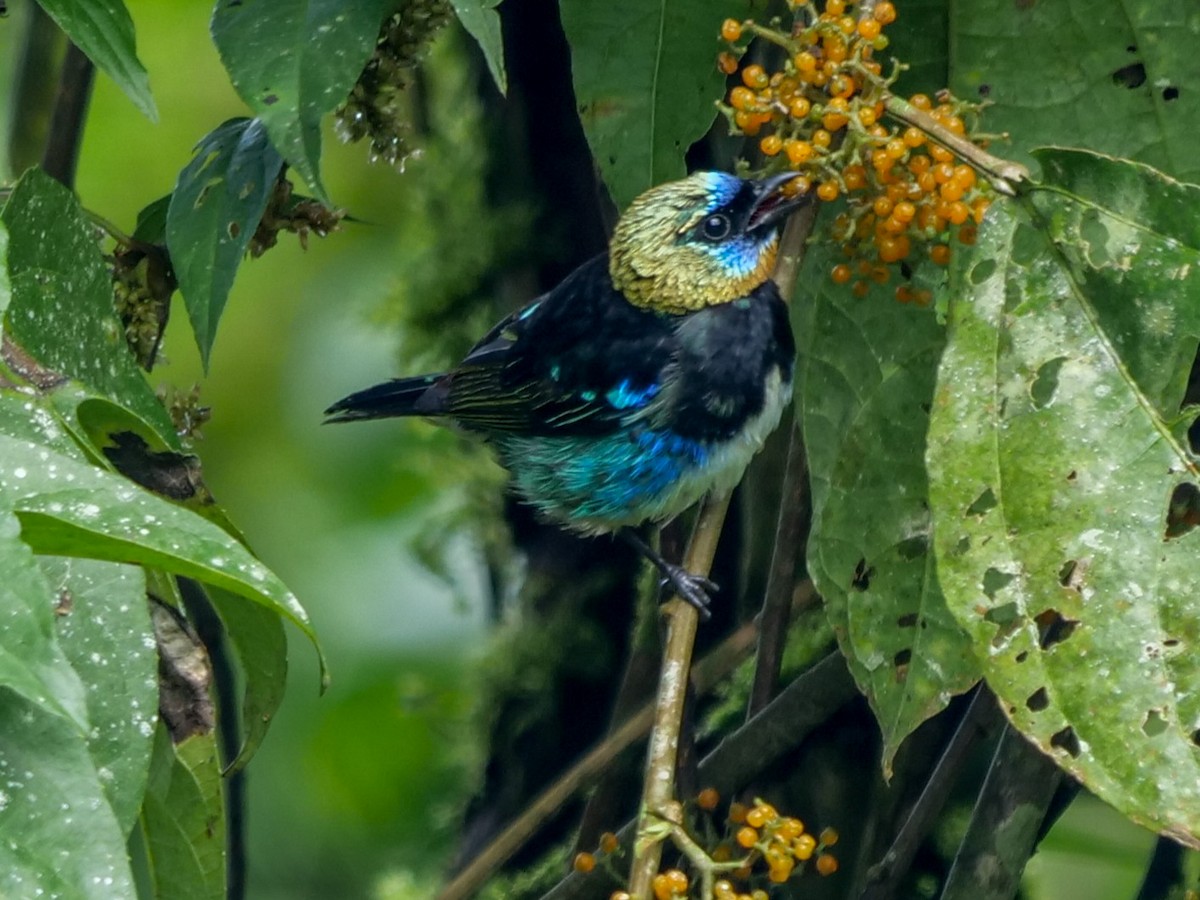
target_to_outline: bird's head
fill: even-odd
[[[609,266],[613,284],[634,305],[665,313],[680,314],[744,297],[771,277],[778,246],[780,224],[792,210],[808,200],[807,194],[794,195],[785,191],[794,174],[781,175],[759,180],[747,180],[722,172],[697,172],[684,179],[658,186],[637,197],[619,220],[610,243]]]

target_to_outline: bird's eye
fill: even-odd
[[[702,224],[702,233],[705,238],[712,241],[722,240],[728,236],[731,230],[731,224],[730,220],[726,215],[720,214],[714,214],[706,218]]]

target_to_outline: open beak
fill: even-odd
[[[798,177],[798,173],[786,172],[753,182],[756,193],[756,199],[751,209],[746,227],[747,231],[768,228],[782,221],[792,212],[809,201],[811,197],[811,192],[800,193],[788,190],[788,186]]]

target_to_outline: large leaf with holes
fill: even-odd
[[[384,18],[396,4],[394,0],[365,0],[351,4],[335,0],[217,0],[211,20],[212,36],[235,89],[265,126],[273,144],[325,204],[329,202],[319,174],[321,147],[320,120],[346,98],[372,54]]]
[[[950,608],[972,638],[989,682],[1015,725],[1093,791],[1134,819],[1193,846],[1200,846],[1200,586],[1196,563],[1200,543],[1200,484],[1178,411],[1200,327],[1200,188],[1172,181],[1148,168],[1080,152],[1048,151],[1038,155],[1048,181],[1023,204],[996,204],[985,221],[978,244],[956,264],[949,343],[941,366],[930,431],[929,461],[938,571]]]
[[[807,255],[796,302],[800,348],[796,402],[808,454],[814,511],[808,565],[853,675],[872,706],[883,732],[885,769],[905,736],[980,678],[966,638],[946,607],[934,571],[924,458],[929,409],[946,332],[931,310],[896,303],[887,289],[878,287],[862,299],[827,278],[835,249],[814,247]]]
[[[168,202],[165,227],[167,245],[203,362],[207,368],[216,331],[238,268],[263,215],[284,161],[268,140],[266,129],[260,120],[240,118],[227,121],[204,137],[197,146],[195,157],[183,168]]]
[[[122,0],[38,0],[39,4],[99,69],[109,75],[117,85],[148,118],[157,122],[157,113],[145,68],[137,57],[134,24]]]
[[[600,3],[589,0],[563,0],[559,7],[571,48],[571,70],[579,111],[591,150],[615,202],[621,209],[650,186],[685,175],[684,155],[691,144],[704,135],[715,117],[715,102],[721,98],[725,79],[715,68],[720,23],[727,17],[743,18],[766,6],[747,0],[691,0],[687,2],[628,0]]]
[[[969,14],[950,16],[950,87],[961,97],[989,100],[985,121],[986,131],[1011,133],[1013,145],[1002,152],[1022,156],[1031,148],[1047,144],[1072,144],[1141,160],[1182,178],[1200,180],[1200,157],[1195,153],[1200,107],[1200,57],[1195,48],[1200,35],[1200,19],[1193,6],[1146,0],[1065,0],[1061,2],[1012,2],[1008,0],[981,0],[970,5]]]
[[[53,371],[45,376],[69,376],[143,422],[141,430],[159,445],[178,447],[178,441],[173,424],[129,352],[122,325],[114,309],[111,271],[103,259],[96,232],[72,193],[40,170],[31,170],[18,182],[0,216],[9,233],[8,264],[12,297],[5,315],[5,332],[42,367]]]

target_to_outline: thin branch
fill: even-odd
[[[537,796],[519,817],[515,819],[462,870],[438,895],[439,900],[457,900],[470,896],[533,835],[542,824],[577,792],[606,770],[614,758],[648,733],[654,718],[654,706],[646,703],[612,730],[603,740]],[[749,623],[731,634],[695,664],[693,675],[697,691],[702,694],[710,691],[748,656],[754,644],[756,624]]]
[[[812,732],[859,694],[841,653],[834,651],[790,683],[758,715],[728,736],[699,764],[700,783],[714,788],[723,795],[732,795],[806,740]],[[542,900],[578,900],[607,897],[614,887],[601,873],[581,874],[576,872],[568,876],[544,896]],[[622,845],[628,847],[633,836],[635,823],[630,822],[618,832]]]
[[[747,707],[747,720],[765,707],[776,690],[786,638],[798,557],[803,553],[809,513],[807,498],[807,466],[802,438],[797,421],[789,426],[789,444],[781,492],[781,498],[770,566],[759,622],[759,630],[754,679]]]
[[[687,696],[692,654],[699,617],[695,607],[676,596],[666,604],[667,633],[642,798],[642,807],[630,876],[630,892],[636,900],[647,900],[651,895],[651,881],[659,869],[664,831],[659,820],[681,824],[682,810],[674,797],[675,779],[680,729]],[[692,574],[706,574],[710,571],[729,503],[729,495],[708,498],[702,506],[683,566]]]
[[[43,170],[69,188],[73,188],[82,138],[83,127],[95,74],[94,65],[76,45],[69,44],[61,72],[58,92],[42,162]]]
[[[974,808],[969,826],[953,862],[940,900],[1011,900],[1018,890],[1022,872],[1035,847],[1040,828],[1063,775],[1052,759],[1036,748],[1010,726],[1005,726]]]
[[[916,853],[941,812],[971,752],[997,718],[996,698],[984,685],[980,685],[920,795],[886,853],[867,873],[860,900],[886,900],[895,896],[900,881],[909,870]]]

